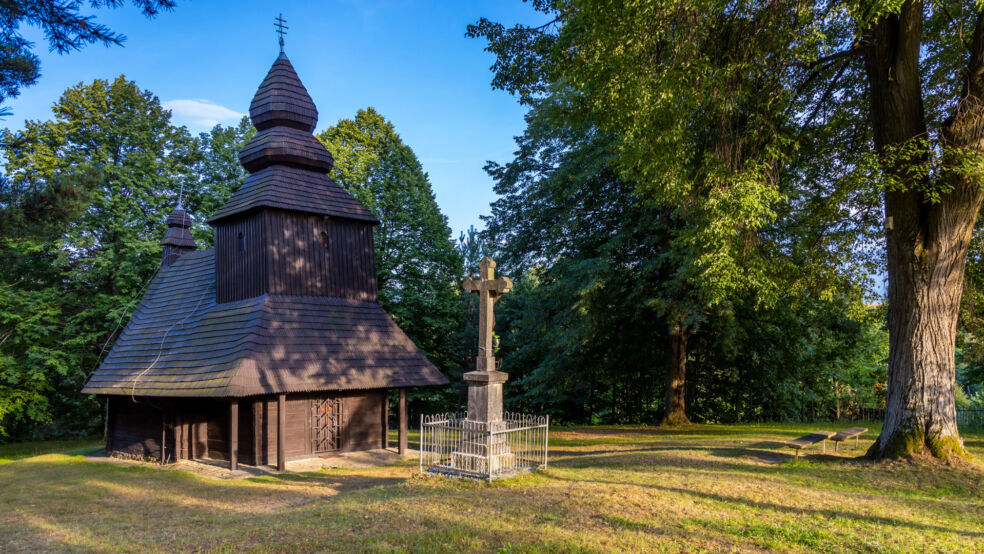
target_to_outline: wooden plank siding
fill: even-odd
[[[268,289],[268,273],[266,268],[264,226],[261,212],[254,212],[216,226],[215,233],[216,300],[220,303],[263,295]]]
[[[266,209],[218,223],[215,230],[216,254],[216,294],[218,303],[227,302],[268,294],[302,296],[323,296],[375,302],[377,294],[372,224],[368,222],[327,218],[323,216]]]

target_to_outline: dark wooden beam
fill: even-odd
[[[253,441],[253,465],[257,466],[261,465],[262,461],[263,431],[264,427],[262,423],[262,406],[267,400],[254,399],[252,403],[252,417],[253,425],[252,429]]]
[[[408,422],[407,411],[406,392],[406,388],[399,388],[399,440],[398,453],[403,456],[406,452],[408,439],[407,437],[408,431]]]
[[[286,409],[285,394],[278,395],[277,404],[278,408],[277,413],[278,420],[277,427],[277,467],[278,471],[286,471],[286,465],[285,441],[286,415]]]
[[[229,464],[231,472],[237,470],[238,466],[238,399],[234,398],[230,400],[230,405],[229,440]]]
[[[190,428],[189,432],[190,436],[190,442],[189,449],[190,447],[189,459],[194,460],[198,458],[197,445],[200,432],[200,425],[199,416],[196,412],[192,417],[189,423]]]
[[[115,435],[116,428],[115,421],[115,412],[111,404],[111,396],[107,396],[106,399],[107,404],[106,407],[106,449],[107,455],[113,451],[113,438]]]
[[[389,398],[389,391],[385,390],[382,396],[382,447],[386,450],[389,446],[388,436]]]

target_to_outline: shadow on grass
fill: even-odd
[[[725,503],[740,504],[752,508],[799,515],[807,514],[821,516],[825,518],[840,518],[853,520],[874,525],[883,525],[912,528],[943,533],[952,533],[971,538],[984,538],[984,532],[959,530],[949,527],[938,526],[880,516],[864,515],[842,510],[826,509],[817,509],[800,506],[788,506],[771,502],[754,500],[735,496],[662,485],[632,483],[631,485],[664,492],[685,495]],[[611,480],[593,479],[570,479],[551,474],[545,474],[545,478],[568,482],[589,482],[604,485],[625,485],[626,483]]]

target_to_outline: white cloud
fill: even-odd
[[[164,102],[163,106],[171,111],[176,123],[187,125],[191,127],[211,128],[220,123],[235,123],[246,114],[241,113],[203,99],[177,99]]]

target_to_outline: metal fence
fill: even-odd
[[[475,478],[489,481],[547,467],[549,424],[549,416],[536,416],[506,412],[502,421],[489,424],[467,420],[465,413],[453,413],[421,416],[420,451],[420,471],[431,473]]]
[[[961,427],[980,426],[984,426],[984,409],[964,408],[956,408],[957,425]],[[868,407],[862,407],[852,414],[852,421],[867,422],[880,422],[884,420],[884,408]]]

